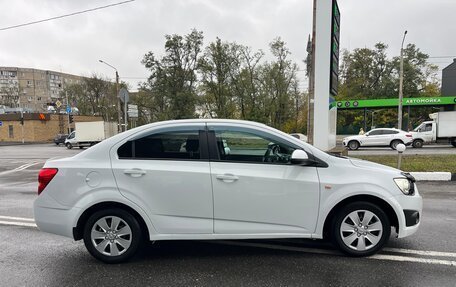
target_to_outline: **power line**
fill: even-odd
[[[136,1],[134,0],[129,0],[125,1],[114,3],[108,5],[102,6],[97,7],[68,14],[53,17],[39,20],[31,22],[24,23],[16,25],[0,28],[0,32],[1,31],[17,28],[31,25],[49,21],[63,18],[76,15],[103,9],[115,6],[121,5],[126,3]]]
[[[456,56],[429,56],[431,57],[427,57],[430,58],[455,58]]]

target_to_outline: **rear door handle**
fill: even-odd
[[[134,168],[132,169],[128,169],[123,171],[124,173],[125,174],[126,174],[132,177],[140,177],[146,174],[146,171],[142,170],[143,169]]]
[[[216,178],[219,180],[221,180],[225,182],[233,182],[239,179],[240,178],[232,174],[219,174],[221,175],[216,175]]]

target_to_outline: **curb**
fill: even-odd
[[[447,172],[410,172],[411,175],[418,181],[456,181],[456,175],[455,173]]]

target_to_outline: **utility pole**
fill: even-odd
[[[399,94],[398,113],[398,129],[402,129],[403,101],[403,47],[406,35],[407,33],[407,29],[404,33],[402,42],[401,46],[400,57],[400,66],[399,85]]]
[[[68,129],[68,136],[71,133],[70,120],[71,107],[70,107],[68,95],[66,90],[65,94],[66,96],[66,103],[67,101],[66,108],[67,113]]]
[[[116,72],[116,94],[117,100],[118,118],[118,132],[122,132],[121,121],[121,103],[119,95],[119,77],[117,69],[116,68],[115,74]]]
[[[116,90],[117,104],[118,122],[118,131],[119,133],[122,132],[121,121],[121,114],[122,116],[121,109],[121,104],[119,94],[119,75],[117,69],[113,66],[106,62],[100,59],[99,62],[104,64],[110,67],[115,70],[116,82]]]
[[[311,38],[309,35],[308,46],[308,53],[310,53],[310,57],[307,58],[310,60],[310,66],[308,63],[308,67],[310,67],[310,71],[308,71],[309,82],[308,97],[308,106],[307,127],[307,131],[308,143],[313,144],[314,142],[314,100],[315,96],[314,91],[315,59],[315,48],[316,26],[316,10],[317,0],[313,0],[313,17],[312,34]]]
[[[24,138],[24,120],[23,109],[22,107],[20,108],[21,114],[21,131],[22,139],[22,143],[23,145],[25,141]]]

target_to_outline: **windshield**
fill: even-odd
[[[425,125],[423,124],[420,125],[413,130],[416,132],[417,132]]]

